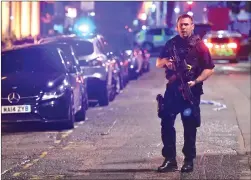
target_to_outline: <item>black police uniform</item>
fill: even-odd
[[[204,93],[202,88],[203,82],[199,83],[190,88],[195,98],[195,108],[199,115],[195,116],[195,113],[192,111],[191,104],[183,99],[182,95],[179,89],[180,83],[179,79],[171,83],[167,83],[167,87],[164,96],[164,114],[161,120],[161,135],[164,146],[162,150],[162,154],[166,160],[174,159],[175,161],[176,155],[176,132],[174,127],[174,123],[177,115],[180,113],[184,129],[184,145],[182,151],[185,157],[185,161],[192,161],[196,156],[196,128],[200,126],[201,122],[200,117],[200,96]],[[183,39],[178,35],[172,39],[168,41],[160,54],[159,58],[171,58],[173,54],[172,53],[173,44],[175,44],[179,58],[182,60],[186,59],[187,63],[192,66],[191,72],[193,76],[191,80],[195,80],[201,73],[205,69],[213,69],[214,65],[208,50],[207,48],[198,36],[193,35],[186,39]],[[172,74],[171,70],[166,69],[166,78],[168,79]]]

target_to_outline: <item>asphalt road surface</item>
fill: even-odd
[[[2,179],[129,179],[250,179],[250,166],[248,162],[250,154],[250,125],[250,63],[226,64],[217,64],[215,74],[204,85],[203,103],[201,104],[202,118],[202,126],[198,128],[197,143],[197,155],[194,172],[183,174],[179,171],[168,173],[157,173],[156,170],[163,160],[161,153],[162,146],[160,134],[160,120],[157,116],[156,111],[157,106],[155,98],[158,93],[164,93],[165,87],[164,71],[154,67],[155,59],[151,58],[152,67],[149,73],[145,74],[135,81],[130,81],[126,88],[117,96],[115,100],[106,107],[91,107],[88,111],[86,120],[75,124],[75,130],[60,130],[54,125],[19,125],[14,127],[2,126]],[[183,144],[183,128],[179,117],[176,121],[177,141],[177,159],[180,168],[183,161],[183,155],[181,151]]]

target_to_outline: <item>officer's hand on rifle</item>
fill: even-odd
[[[167,67],[169,69],[173,69],[173,66],[172,61],[174,60],[167,58],[157,58],[156,65],[156,67],[160,68],[164,68]]]
[[[196,83],[196,81],[189,81],[188,83],[189,87],[191,87],[195,85]]]
[[[172,59],[167,59],[166,64],[167,68],[171,70],[174,70],[174,66],[173,61]]]

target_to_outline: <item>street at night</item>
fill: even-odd
[[[236,65],[226,64],[217,64],[215,74],[205,84],[205,93],[202,97],[203,102],[201,106],[202,116],[202,126],[198,128],[197,143],[197,157],[195,161],[196,171],[183,175],[179,171],[170,173],[157,173],[156,169],[163,160],[161,153],[162,145],[160,135],[160,119],[156,116],[157,106],[155,98],[158,93],[163,94],[165,87],[165,80],[162,78],[164,71],[155,68],[155,58],[151,58],[151,71],[138,79],[129,83],[122,93],[117,96],[115,101],[106,107],[90,107],[85,121],[76,123],[74,130],[57,130],[56,126],[26,125],[11,127],[2,127],[2,179],[250,179],[250,160],[245,153],[250,147],[250,115],[249,111],[250,103],[250,63],[243,63]],[[180,168],[183,158],[181,151],[183,143],[183,128],[179,117],[176,122],[177,132],[177,159]],[[221,105],[206,104],[206,100],[220,103],[226,107],[216,110]]]
[[[7,1],[1,2],[1,156],[1,180],[51,180],[60,179],[69,180],[73,179],[82,180],[155,180],[163,179],[177,180],[194,179],[217,180],[226,179],[251,180],[250,132],[251,126],[250,116],[251,50],[251,1],[190,1],[112,1],[108,2],[94,1]]]

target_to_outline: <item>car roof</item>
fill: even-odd
[[[203,37],[206,38],[218,38],[216,37],[222,38],[229,37],[229,38],[233,37],[237,37],[241,38],[242,36],[241,34],[235,31],[231,31],[222,30],[218,31],[210,31]]]
[[[101,36],[102,38],[103,36],[99,34],[98,34],[87,36],[78,36],[74,34],[70,35],[64,35],[49,37],[43,38],[38,41],[38,44],[41,44],[46,42],[61,41],[72,41],[76,40],[81,41],[87,41],[92,42],[96,40],[99,40]]]
[[[18,50],[24,49],[28,49],[37,48],[35,47],[40,48],[45,48],[46,47],[45,44],[25,44],[23,45],[19,45],[13,46],[9,48],[7,48],[3,50],[2,49],[2,53],[13,51]]]

